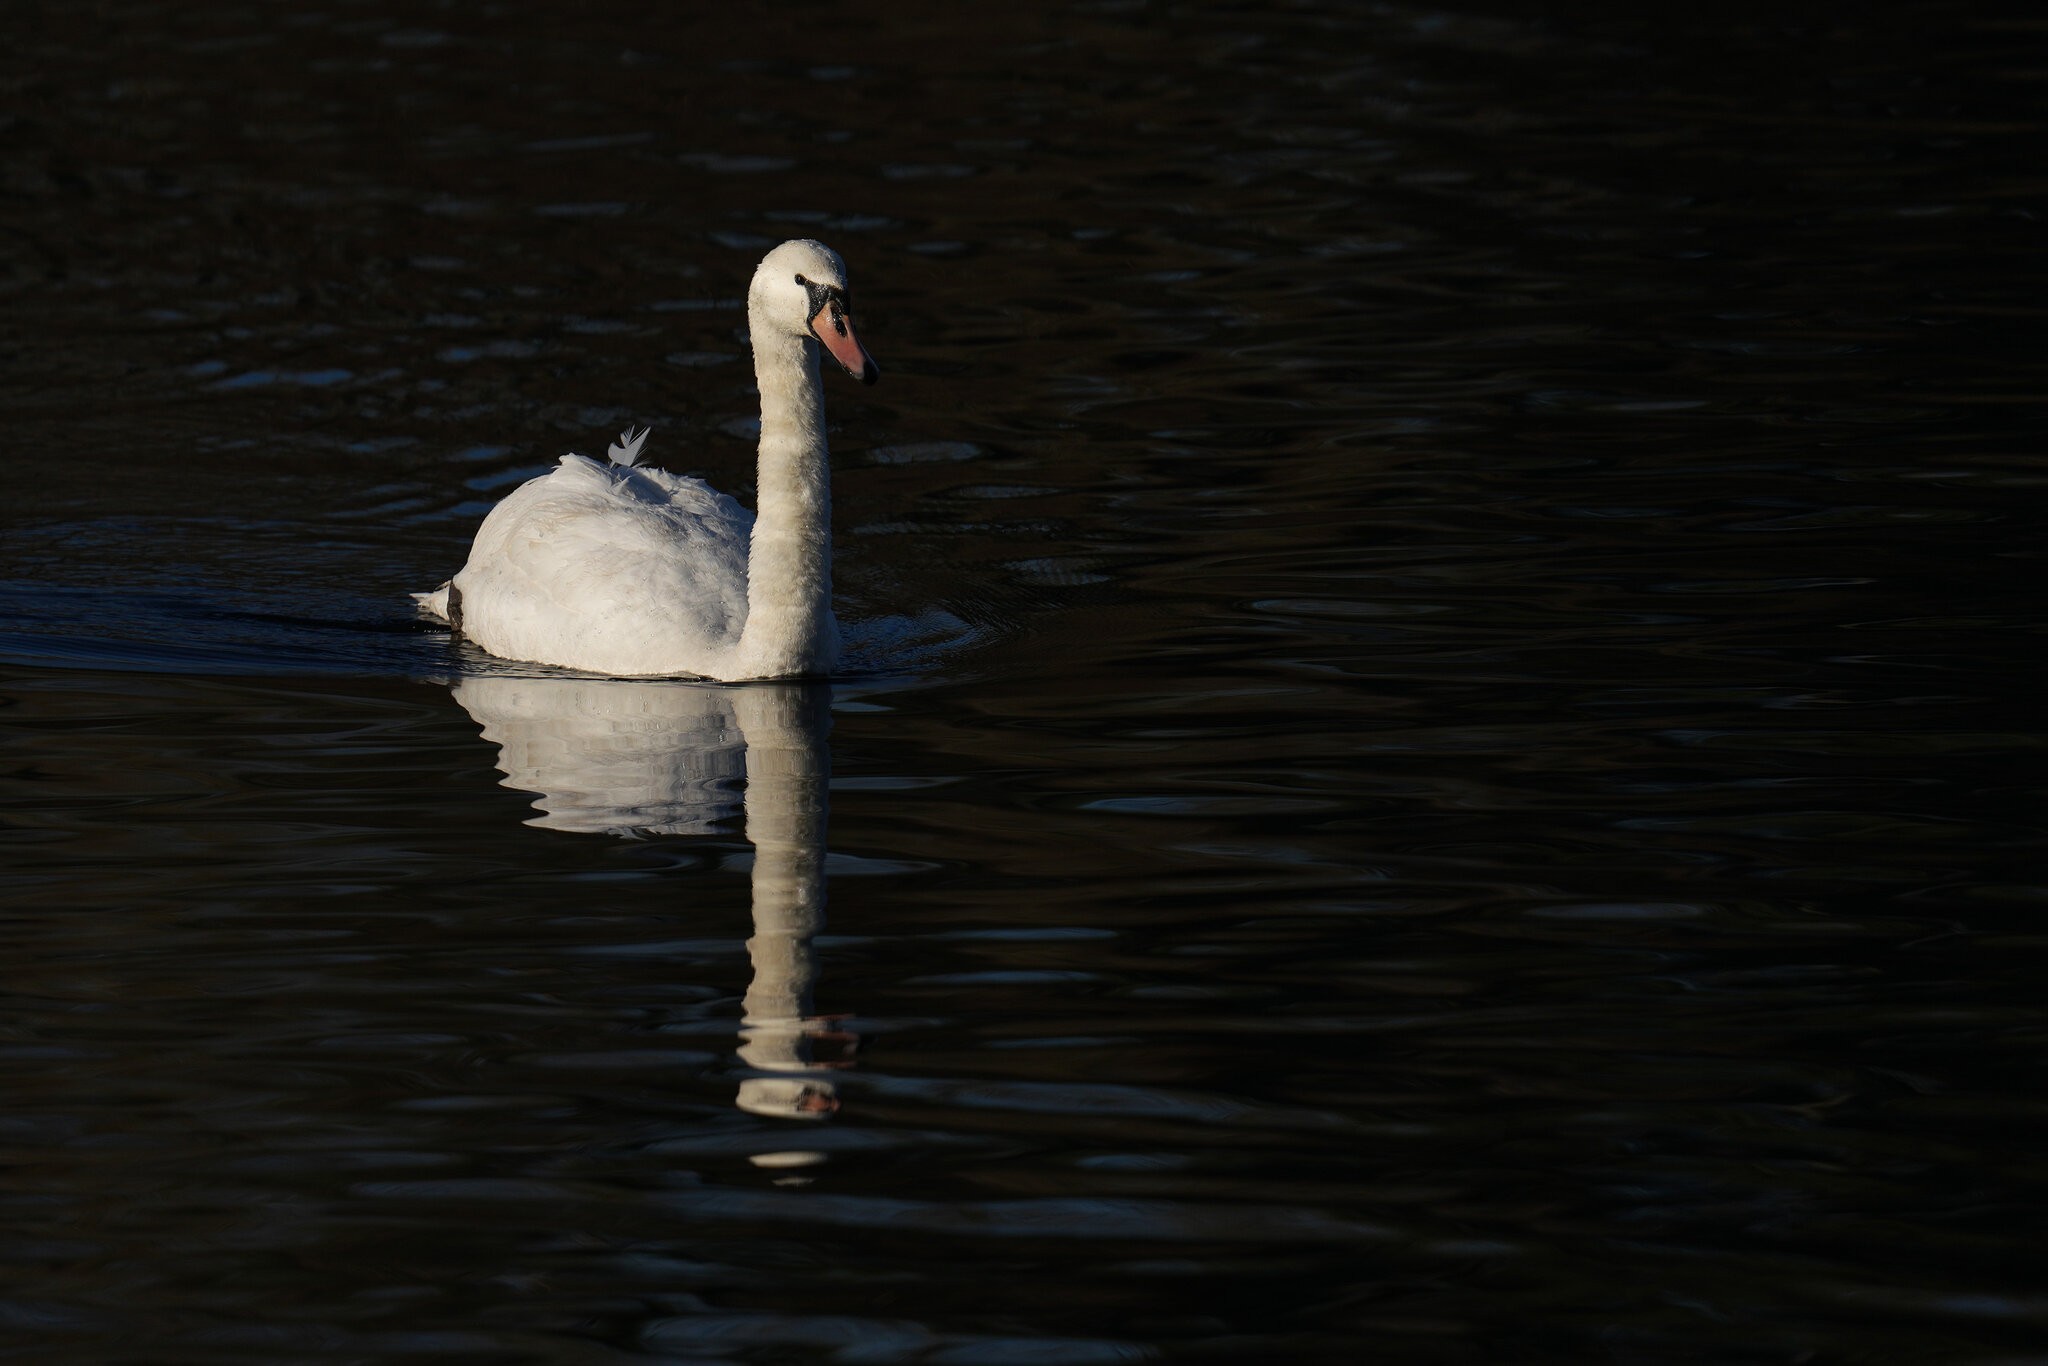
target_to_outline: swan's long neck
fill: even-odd
[[[749,310],[761,411],[757,518],[752,534],[748,573],[748,616],[737,646],[735,678],[785,677],[828,672],[837,661],[837,629],[832,613],[830,475],[817,345],[765,323],[756,307]]]

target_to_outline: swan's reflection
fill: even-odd
[[[744,1110],[768,1116],[822,1119],[839,1105],[828,1065],[811,1059],[812,1040],[832,1030],[810,1012],[816,965],[812,942],[824,921],[830,689],[828,685],[791,683],[723,687],[672,682],[530,678],[478,675],[459,680],[453,694],[499,750],[505,786],[539,794],[534,826],[618,835],[710,832],[744,805],[746,835],[755,849],[752,873],[753,936],[747,943],[754,974],[744,1002],[739,1056],[755,1074],[741,1081],[737,1103]]]

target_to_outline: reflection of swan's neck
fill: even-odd
[[[837,660],[836,626],[832,618],[830,473],[817,343],[776,328],[755,305],[749,311],[762,421],[757,470],[758,507],[748,560],[748,615],[738,645],[736,677],[780,677],[828,672]]]
[[[761,687],[737,690],[734,710],[746,739],[746,835],[755,848],[752,878],[754,934],[747,944],[754,976],[744,999],[741,1057],[749,1066],[769,1072],[806,1074],[802,1082],[743,1083],[742,1105],[782,1113],[817,1113],[829,1109],[833,1088],[809,1060],[805,1031],[816,967],[811,940],[824,924],[825,888],[824,867],[828,810],[824,718],[810,712],[825,705],[821,690]],[[762,1093],[758,1105],[748,1105],[747,1085]],[[792,1089],[809,1095],[778,1095]]]

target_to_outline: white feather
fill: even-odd
[[[609,457],[613,463],[624,466],[634,466],[637,462],[641,448],[652,428],[641,429],[636,436],[631,425],[622,433],[618,443],[613,444],[608,451]]]

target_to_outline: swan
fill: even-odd
[[[493,655],[612,676],[695,675],[724,682],[828,674],[838,661],[838,631],[831,604],[830,476],[820,376],[820,349],[866,385],[880,375],[851,324],[845,267],[838,254],[815,240],[785,241],[762,258],[748,289],[748,318],[761,408],[757,516],[702,481],[636,463],[647,432],[626,431],[605,464],[571,452],[555,469],[515,489],[486,516],[462,570],[434,591],[412,595],[422,613],[447,624]]]

